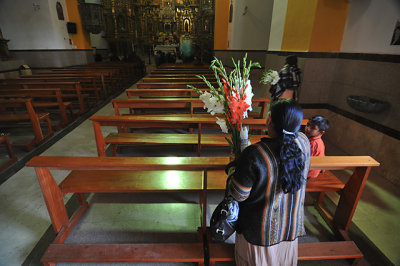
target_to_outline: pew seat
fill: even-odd
[[[51,244],[40,261],[46,264],[66,262],[84,262],[89,263],[104,262],[108,263],[139,262],[151,262],[155,263],[160,262],[196,262],[200,265],[204,265],[203,243],[169,243],[161,244],[156,244],[73,244]]]
[[[229,146],[228,142],[226,141],[225,137],[229,137],[231,135],[219,134],[202,134],[199,142],[198,134],[184,134],[154,133],[111,133],[104,139],[106,144],[110,144],[112,148],[113,157],[117,155],[117,151],[116,147],[120,145],[148,144],[163,145],[200,145],[200,150],[198,155],[201,156],[201,146]],[[251,143],[259,142],[262,138],[267,136],[265,135],[250,135],[249,138]]]
[[[353,241],[332,241],[330,242],[321,242],[303,243],[299,243],[298,248],[298,261],[313,260],[322,260],[345,259],[352,259],[359,260],[364,256]],[[216,262],[229,261],[234,261],[234,245],[225,243],[210,243],[208,247],[209,253],[210,261],[209,265],[215,265]]]
[[[60,183],[59,187],[63,193],[69,193],[74,192],[78,193],[87,192],[95,193],[104,192],[108,193],[129,192],[134,192],[140,190],[149,190],[153,191],[160,190],[166,190],[173,191],[176,189],[165,183],[163,188],[160,181],[164,179],[170,174],[181,177],[183,176],[189,180],[198,180],[201,184],[202,176],[202,171],[173,171],[173,172],[157,170],[152,171],[148,170],[142,171],[138,170],[134,171],[113,171],[111,176],[109,171],[93,170],[88,171],[78,170],[74,170]],[[306,192],[338,191],[344,188],[345,184],[329,171],[325,171],[324,176],[313,179],[313,182],[307,182]],[[207,190],[225,190],[227,176],[224,170],[209,170],[207,177]],[[181,186],[180,191],[186,188]]]
[[[310,179],[307,180],[306,192],[319,192],[334,191],[338,191],[344,188],[345,184],[339,179],[330,171],[326,170],[316,178]],[[209,171],[208,175],[207,184],[207,190],[225,190],[226,182],[227,177],[224,171],[219,170],[219,171],[215,170],[213,171]]]

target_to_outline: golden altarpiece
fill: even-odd
[[[214,22],[214,8],[215,0],[103,0],[104,27],[105,37],[109,43],[111,52],[119,56],[126,56],[131,53],[133,48],[142,50],[147,53],[159,50],[167,52],[174,51],[177,47],[181,50],[185,47],[191,47],[191,51],[186,54],[194,53],[196,50],[212,52],[213,48]]]

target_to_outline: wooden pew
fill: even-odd
[[[205,193],[202,169],[205,164],[201,162],[193,164],[191,159],[184,165],[175,167],[170,158],[158,160],[163,164],[157,168],[161,170],[175,169],[184,171],[173,171],[173,176],[178,183],[170,184],[171,175],[166,171],[151,171],[154,166],[154,159],[142,158],[138,160],[129,158],[122,159],[118,158],[78,157],[35,157],[26,165],[36,167],[36,171],[55,232],[57,236],[42,258],[43,264],[50,264],[58,262],[185,262],[196,262],[200,265],[204,265],[203,234],[201,230],[198,242],[184,243],[125,244],[91,244],[87,245],[73,244],[63,244],[66,238],[88,207],[88,204],[84,198],[83,193],[130,193],[175,192],[179,193],[190,192],[198,192],[200,200],[199,204],[201,208],[205,206],[203,198]],[[63,200],[63,193],[77,193],[80,206],[69,220]],[[49,169],[75,170],[58,186],[50,172]],[[112,172],[118,173],[120,177],[110,178]],[[200,223],[203,219],[201,209],[199,209]],[[92,183],[95,174],[100,174],[94,183]],[[171,166],[166,165],[167,161],[172,162]],[[87,173],[84,178],[80,179],[81,175]],[[111,171],[97,171],[102,169]],[[145,172],[136,170],[150,170]]]
[[[33,75],[31,76],[21,76],[21,79],[27,82],[49,82],[53,83],[58,82],[79,82],[81,86],[81,91],[92,94],[95,99],[95,104],[100,103],[101,99],[102,89],[98,83],[97,82],[97,77],[93,76],[65,77],[56,77],[52,76],[48,77],[44,77]],[[105,95],[103,95],[104,99]]]
[[[204,257],[209,258],[211,266],[218,261],[233,261],[233,245],[222,243],[212,243],[206,234],[207,191],[211,189],[221,189],[225,187],[226,176],[220,174],[230,160],[226,157],[136,157],[130,158],[118,157],[114,158],[92,157],[33,157],[26,165],[36,168],[36,172],[54,229],[58,235],[55,241],[50,245],[41,261],[46,263],[65,262],[132,262],[137,260],[152,262],[155,255],[142,255],[141,251],[151,246],[136,246],[138,244],[130,244],[110,246],[109,244],[95,245],[67,245],[63,244],[66,238],[88,207],[88,203],[84,199],[83,193],[121,192],[130,193],[152,191],[191,191],[199,192],[201,209],[201,230],[206,247]],[[299,243],[299,260],[318,260],[351,258],[357,261],[363,257],[356,245],[347,235],[351,221],[370,171],[372,167],[379,166],[379,163],[369,156],[326,156],[324,157],[311,157],[311,169],[337,170],[346,169],[356,169],[341,191],[338,205],[334,214],[329,217],[323,215],[340,241],[326,242]],[[193,251],[202,247],[201,245],[169,246],[177,249],[175,254],[182,254],[172,258],[158,250],[165,248],[164,244],[154,244],[155,254],[162,257],[164,261],[184,261],[178,258],[191,254],[192,261],[203,263],[199,256],[193,256]],[[77,193],[81,206],[69,220],[63,200],[63,193]],[[322,179],[307,183],[307,191],[321,191],[338,190],[336,184],[332,187]],[[56,183],[49,169],[64,170],[73,170],[60,185]],[[166,186],[165,178],[168,170],[182,171],[178,176],[180,182],[176,182],[174,187]],[[122,248],[131,251],[136,247],[140,250],[136,258],[135,252],[124,253],[121,257]],[[112,250],[107,254],[103,251],[107,248]],[[75,252],[68,252],[69,248]],[[84,246],[85,252],[81,251]]]
[[[94,69],[88,68],[80,68],[82,69],[74,68],[63,68],[59,69],[53,69],[49,72],[45,72],[47,73],[60,74],[78,74],[101,75],[102,83],[105,84],[106,88],[109,93],[113,90],[120,90],[122,86],[123,82],[119,69],[109,68],[98,68]]]
[[[24,144],[24,145],[28,150],[32,149],[34,145],[38,145],[45,141],[53,135],[49,113],[36,113],[33,107],[32,103],[32,99],[25,99],[3,100],[0,99],[0,124],[2,128],[9,127],[20,127],[29,124],[33,130],[34,135],[34,139]],[[48,132],[46,136],[44,136],[40,124],[41,122],[45,122],[47,126],[47,130]]]
[[[202,81],[200,78],[196,77],[151,77],[149,78],[143,78],[142,81],[146,83],[190,83]],[[217,81],[215,77],[216,76],[212,77],[208,77],[207,80],[212,83],[216,83]]]
[[[147,76],[149,78],[196,78],[196,74],[172,74],[174,73],[168,74],[154,74],[152,73]],[[207,74],[203,75],[208,79],[209,78],[215,78],[215,75],[213,74]]]
[[[199,97],[198,93],[192,89],[186,88],[182,89],[167,89],[169,90],[163,89],[127,89],[126,92],[128,98],[137,97]],[[201,90],[206,90],[208,91],[210,89],[203,89]]]
[[[5,146],[7,150],[7,155],[8,153],[9,160],[8,160],[4,162],[0,165],[0,172],[2,171],[17,161],[17,158],[14,153],[12,147],[11,143],[9,139],[9,133],[3,134],[5,133],[0,133],[0,144]]]
[[[0,90],[21,89],[49,89],[58,88],[62,90],[62,95],[63,100],[71,101],[79,106],[80,114],[84,113],[89,110],[88,94],[82,93],[80,82],[29,82],[22,80],[20,81],[16,79],[9,82],[12,80],[7,80],[2,83],[0,80]]]
[[[64,69],[52,69],[51,72],[46,72],[50,74],[52,73],[55,74],[65,74],[72,75],[79,74],[92,75],[96,75],[100,76],[103,86],[103,90],[107,91],[109,94],[113,92],[121,89],[124,83],[124,81],[120,73],[119,69],[110,69],[106,68],[94,69],[63,68]]]
[[[190,70],[154,70],[156,71],[152,71],[151,74],[157,74],[155,75],[164,74],[180,74],[197,75],[211,75],[214,73],[210,71],[206,71]]]
[[[216,123],[216,118],[209,115],[205,116],[186,116],[182,115],[169,115],[171,116],[159,115],[109,116],[92,116],[90,119],[93,123],[95,134],[98,156],[106,156],[106,145],[111,144],[113,151],[113,155],[116,155],[115,145],[151,144],[170,145],[176,144],[197,145],[197,155],[201,157],[201,150],[202,146],[229,146],[225,138],[230,135],[218,134],[202,134],[202,128],[220,128]],[[165,128],[197,129],[197,134],[160,134],[152,133],[146,134],[128,133],[126,128]],[[266,119],[254,118],[248,118],[244,120],[243,124],[248,125],[251,129],[266,130]],[[112,133],[105,137],[102,135],[101,126],[113,126],[119,129],[119,133]],[[250,139],[251,143],[256,143],[263,137],[267,135],[250,135]],[[308,120],[303,120],[302,124],[306,125]],[[125,128],[125,133],[120,129]]]
[[[4,99],[27,98],[31,98],[33,106],[38,109],[44,109],[51,114],[56,114],[61,116],[61,120],[56,127],[60,128],[69,124],[75,114],[72,108],[72,102],[63,101],[61,89],[31,89],[9,90],[5,90],[1,89],[0,92],[0,98]],[[68,117],[66,109],[68,108],[70,112],[71,120]],[[59,109],[55,112],[54,108]]]
[[[115,115],[120,115],[119,109],[123,108],[127,108],[133,112],[130,113],[134,114],[138,111],[142,111],[148,109],[161,109],[164,114],[168,114],[168,109],[183,109],[189,112],[192,117],[195,109],[199,109],[204,110],[204,103],[198,98],[151,98],[149,99],[113,99],[112,102],[115,111]],[[252,98],[252,107],[256,108],[260,107],[261,108],[259,112],[253,112],[249,113],[249,117],[258,118],[265,118],[266,109],[268,104],[270,100],[266,98]],[[210,114],[204,113],[208,115]]]
[[[23,79],[30,79],[34,78],[39,80],[45,78],[55,78],[70,79],[74,81],[78,81],[82,83],[84,83],[84,81],[80,80],[80,78],[87,79],[87,83],[90,84],[95,87],[101,88],[101,90],[100,91],[103,97],[107,97],[108,93],[107,91],[107,87],[104,74],[96,72],[92,73],[85,73],[79,72],[73,73],[51,72],[40,72],[42,73],[37,73],[33,75],[27,75],[29,76],[21,75],[20,78]]]
[[[193,82],[189,83],[185,82],[165,83],[149,83],[141,82],[136,84],[138,89],[184,89],[188,88],[187,85],[191,85],[195,87],[200,89],[203,88],[208,88],[207,84],[203,82]],[[214,87],[218,87],[219,86],[215,83],[211,83]]]
[[[83,70],[81,69],[88,70],[108,70],[113,69],[111,70],[117,71],[117,75],[121,80],[124,83],[121,85],[125,86],[129,85],[129,83],[133,81],[137,78],[139,77],[137,69],[140,68],[138,64],[134,62],[103,62],[99,64],[99,63],[87,65],[73,66],[72,66],[68,68]]]
[[[201,156],[201,149],[202,145],[217,146],[224,146],[228,145],[224,135],[210,134],[206,134],[202,135],[202,128],[220,128],[216,123],[216,118],[211,116],[194,116],[194,117],[179,115],[174,116],[154,115],[137,115],[133,116],[92,116],[90,119],[93,123],[95,134],[98,156],[106,156],[106,148],[107,144],[117,145],[118,144],[136,144],[140,143],[145,144],[180,144],[197,145],[197,150],[198,156]],[[103,126],[112,126],[121,129],[122,126],[127,132],[127,128],[169,128],[198,129],[197,134],[168,134],[149,134],[146,138],[142,135],[129,135],[130,133],[119,132],[118,134],[111,134],[105,139],[100,128]],[[260,119],[248,118],[244,120],[244,124],[249,125],[251,129],[266,129],[266,119]],[[266,135],[253,135],[251,140],[256,142]]]
[[[199,66],[193,65],[184,64],[180,65],[173,64],[169,65],[170,64],[166,64],[158,67],[157,69],[208,69],[211,67],[208,65],[203,65]]]

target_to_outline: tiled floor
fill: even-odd
[[[150,231],[155,229],[167,239],[178,237],[169,231],[179,231],[182,239],[191,239],[193,235],[193,230],[199,223],[194,204],[185,205],[181,202],[195,203],[198,199],[190,195],[151,195],[136,197],[125,195],[95,195],[90,199],[93,204],[89,212],[85,216],[84,222],[78,225],[75,232],[67,239],[71,242],[80,242],[91,243],[105,240],[128,242],[134,239],[142,241],[151,241],[156,236]],[[41,249],[36,245],[43,235],[51,233],[49,216],[33,169],[24,167],[0,186],[0,265],[21,265],[34,248]],[[369,241],[373,242],[384,255],[395,265],[400,265],[400,194],[393,186],[371,174],[354,217],[353,233],[354,239],[359,240],[359,245],[363,250],[368,260],[364,259],[360,265],[384,265],[389,263],[378,257],[374,258],[375,250],[369,246]],[[86,120],[72,131],[41,154],[48,156],[56,155],[73,156],[97,156],[95,141],[91,122]],[[319,237],[329,237],[329,233],[314,221],[316,215],[311,208],[307,213],[307,227],[309,233],[315,234]],[[299,265],[347,265],[346,260],[337,262],[303,262]],[[327,155],[340,155],[341,151],[327,142]],[[112,106],[108,104],[96,113],[105,115],[113,114]],[[209,201],[211,209],[219,200],[221,195],[217,194],[210,197]],[[66,173],[54,171],[54,174],[58,182],[62,180]],[[105,134],[114,130],[114,128],[103,128]],[[133,237],[133,232],[142,231]],[[70,200],[68,194],[64,201]],[[31,261],[34,265],[37,258]],[[103,204],[112,200],[111,204]],[[330,196],[335,200],[335,195]],[[127,204],[133,202],[137,204]]]

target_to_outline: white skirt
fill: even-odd
[[[256,266],[265,265],[272,266],[293,265],[297,265],[298,253],[298,239],[291,241],[284,241],[278,244],[271,246],[259,246],[250,244],[244,237],[243,234],[236,234],[235,249],[235,260],[237,266],[248,266],[252,265]]]

